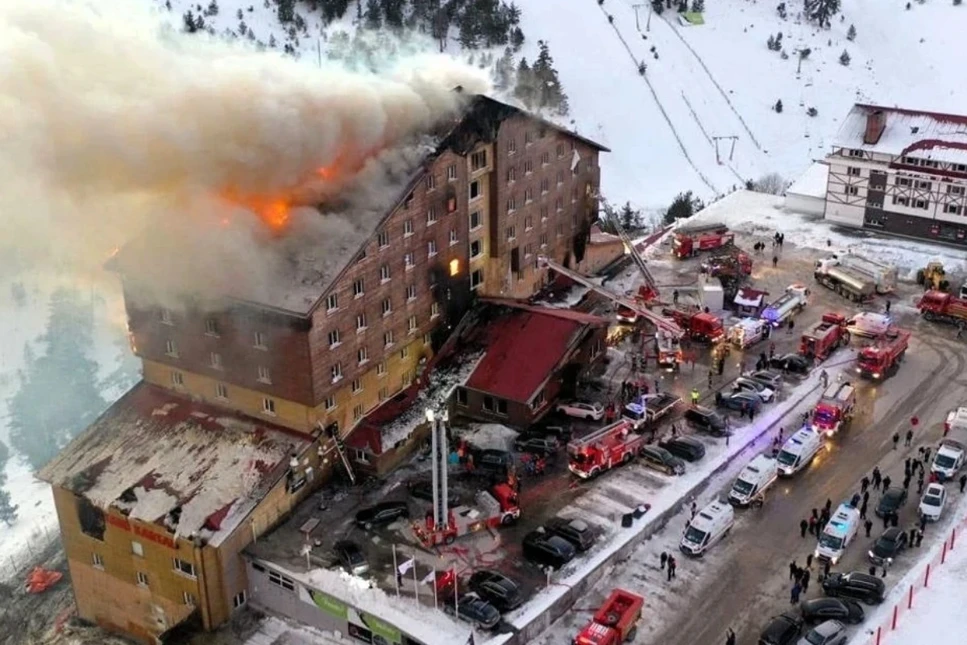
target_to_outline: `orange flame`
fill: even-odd
[[[258,196],[248,195],[233,189],[225,189],[221,195],[225,200],[246,208],[257,214],[264,223],[274,232],[283,231],[289,222],[293,203],[293,195],[285,196]],[[335,178],[336,172],[333,166],[319,167],[315,172],[315,175],[327,181]],[[223,218],[221,222],[223,226],[227,226],[229,222],[228,218]],[[293,190],[293,194],[297,191]]]

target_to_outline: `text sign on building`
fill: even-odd
[[[170,537],[152,532],[138,525],[132,525],[128,519],[120,516],[109,514],[107,516],[107,523],[117,528],[130,532],[144,539],[171,549],[176,549],[175,541]]]

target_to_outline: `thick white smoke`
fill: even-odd
[[[218,196],[228,194],[270,199],[294,194],[312,178],[324,194],[360,182],[359,170],[399,159],[384,152],[407,145],[415,135],[455,115],[464,96],[451,90],[461,84],[469,94],[488,91],[487,74],[442,55],[422,55],[396,60],[381,74],[350,72],[330,64],[319,66],[200,35],[180,33],[141,0],[3,0],[0,4],[0,272],[40,262],[95,273],[113,249],[138,235],[146,224],[163,218],[180,231],[197,229],[199,237],[222,235],[218,245],[236,245],[254,274],[269,257],[251,256],[263,247],[255,218],[234,217],[233,222],[253,221],[251,230],[226,235],[213,224],[225,218]],[[319,178],[319,168],[335,168],[329,180]],[[164,248],[167,240],[154,238],[151,247]]]

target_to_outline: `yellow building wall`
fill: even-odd
[[[143,359],[143,375],[145,381],[182,395],[202,400],[207,403],[308,434],[316,432],[319,421],[324,425],[337,421],[342,434],[346,434],[362,416],[409,385],[417,375],[420,359],[432,357],[431,347],[424,342],[423,336],[417,336],[385,358],[385,374],[379,374],[377,361],[359,377],[361,390],[353,393],[353,382],[346,380],[332,390],[335,407],[327,410],[326,401],[314,408],[275,397],[269,397],[257,391],[226,384],[228,398],[215,396],[217,379],[184,370],[177,370],[167,365]],[[275,415],[263,413],[263,401],[267,397],[274,401]],[[181,372],[182,385],[175,386],[172,382],[172,372]]]
[[[106,513],[115,523],[107,522],[103,541],[84,534],[81,530],[74,493],[54,486],[53,493],[61,531],[61,537],[68,560],[78,613],[83,618],[112,629],[121,630],[146,640],[151,635],[157,635],[187,618],[195,608],[185,603],[184,593],[189,593],[197,600],[201,597],[198,580],[174,571],[173,558],[194,563],[197,576],[198,566],[194,559],[192,544],[183,540],[174,541],[174,549],[147,538],[148,534],[170,539],[159,527],[128,519],[116,513]],[[147,575],[148,586],[138,585],[137,572]],[[132,542],[140,543],[143,556],[134,554]],[[101,557],[102,566],[94,566],[94,553]],[[116,525],[126,522],[132,530],[126,530]]]

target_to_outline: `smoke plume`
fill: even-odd
[[[416,136],[456,115],[466,95],[489,90],[485,73],[441,55],[416,55],[391,60],[379,72],[357,72],[324,61],[322,67],[253,48],[246,43],[220,41],[201,34],[183,34],[140,1],[2,0],[0,10],[0,275],[41,265],[96,275],[112,250],[151,230],[148,240],[132,256],[147,272],[160,261],[159,253],[173,253],[176,259],[153,271],[161,282],[211,283],[214,289],[245,279],[270,290],[284,257],[302,237],[337,236],[354,225],[354,207],[373,213],[386,206],[387,195],[406,166],[413,169]],[[243,262],[227,271],[221,262],[188,263],[184,236],[192,236],[197,250],[218,248]],[[357,196],[331,217],[299,205],[322,203],[348,191]],[[265,238],[265,211],[285,210],[285,234]],[[459,84],[465,88],[463,95],[452,91]]]

